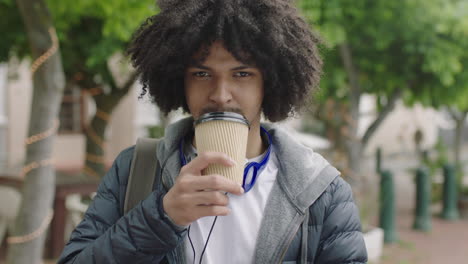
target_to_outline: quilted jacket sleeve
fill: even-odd
[[[352,192],[350,186],[341,177],[337,177],[333,183],[329,186],[330,196],[325,212],[322,231],[315,263],[325,264],[326,263],[367,263],[367,253],[361,230],[361,226],[359,216],[358,209],[352,198]]]
[[[84,216],[83,220],[72,233],[70,240],[65,247],[59,260],[58,264],[71,263],[84,263],[88,264],[95,263],[157,263],[163,258],[165,254],[172,250],[182,241],[185,231],[176,228],[164,215],[162,208],[161,196],[154,191],[126,215],[122,216],[123,200],[126,188],[131,160],[133,153],[133,148],[129,148],[119,155],[110,170],[105,176],[98,189],[97,194]]]

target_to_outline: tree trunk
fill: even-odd
[[[371,217],[376,212],[377,205],[372,197],[376,196],[375,188],[376,181],[366,176],[363,166],[363,159],[364,151],[370,139],[375,133],[384,120],[394,108],[396,102],[401,96],[401,89],[395,89],[388,99],[387,103],[379,113],[377,117],[374,121],[367,129],[361,138],[358,133],[360,113],[360,100],[362,93],[359,81],[359,73],[353,61],[352,51],[347,42],[339,45],[340,54],[349,82],[349,115],[345,116],[347,127],[345,135],[345,145],[347,161],[347,168],[343,173],[346,179],[353,187],[355,198],[360,208],[363,225],[366,225]]]
[[[86,157],[84,173],[92,177],[102,178],[104,175],[106,170],[105,163],[105,150],[104,152],[105,145],[106,129],[110,120],[110,115],[121,100],[128,92],[135,81],[137,77],[137,75],[133,73],[129,79],[122,88],[118,89],[115,86],[109,94],[99,94],[94,96],[97,111],[89,125],[86,129]]]
[[[396,88],[389,97],[386,104],[378,114],[378,116],[365,132],[361,139],[358,134],[360,98],[362,93],[358,77],[358,71],[353,62],[353,58],[351,49],[347,43],[339,45],[340,54],[349,80],[350,115],[347,119],[348,127],[346,141],[346,149],[348,162],[348,166],[350,177],[356,181],[349,181],[359,184],[363,179],[358,179],[363,177],[362,164],[362,158],[363,152],[371,137],[372,137],[388,115],[393,111],[397,100],[401,97],[402,92],[402,88]]]
[[[361,181],[358,179],[362,173],[361,169],[362,151],[362,143],[358,136],[359,107],[360,103],[361,91],[358,78],[358,72],[353,62],[351,49],[347,43],[339,44],[340,53],[348,78],[350,87],[349,91],[350,111],[350,115],[346,118],[347,122],[347,134],[345,142],[348,165],[347,177],[351,179],[350,183],[356,185]]]
[[[463,142],[463,131],[465,122],[468,112],[461,112],[457,119],[454,115],[454,117],[456,124],[454,143],[454,153],[455,165],[457,173],[457,179],[461,181],[462,172],[461,153],[461,149]]]
[[[33,77],[33,93],[28,137],[47,131],[51,131],[58,114],[63,91],[65,83],[65,79],[60,54],[57,47],[56,52],[41,65]],[[53,201],[55,186],[55,169],[49,162],[44,162],[43,166],[33,169],[25,175],[25,179],[22,191],[22,201],[11,238],[34,233],[43,223],[47,223],[47,219],[50,214]],[[53,45],[50,37],[56,33],[49,34],[48,30],[52,27],[51,18],[46,5],[43,0],[16,0],[25,25],[33,58],[37,58],[43,54]],[[34,264],[42,262],[42,255],[45,238],[45,231],[33,239],[24,243],[10,243],[7,255],[7,263],[22,264]],[[27,146],[26,165],[36,162],[46,161],[52,158],[53,141],[55,132],[52,135]]]

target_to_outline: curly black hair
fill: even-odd
[[[149,90],[150,97],[165,114],[182,106],[188,112],[184,91],[184,74],[194,54],[201,49],[207,50],[211,43],[218,40],[222,41],[228,51],[239,61],[256,65],[262,72],[264,80],[264,98],[262,104],[262,112],[269,121],[280,121],[295,113],[306,103],[310,93],[319,83],[322,65],[317,46],[319,42],[318,36],[311,31],[310,27],[302,18],[290,0],[157,0],[162,12],[147,19],[135,33],[129,48],[128,53],[143,85],[142,97]]]

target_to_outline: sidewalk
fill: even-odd
[[[440,218],[438,216],[442,210],[440,202],[431,207],[433,215],[432,220],[432,230],[428,233],[413,230],[412,227],[414,219],[415,193],[416,188],[412,171],[418,164],[414,156],[407,155],[393,157],[384,161],[386,168],[391,170],[394,174],[395,188],[396,192],[397,217],[396,222],[399,241],[395,244],[385,245],[382,258],[380,264],[443,264],[447,263],[456,264],[463,264],[468,263],[468,219],[462,219],[455,221],[447,221]],[[463,153],[468,153],[466,147]]]
[[[412,227],[414,219],[414,215],[412,211],[399,211],[397,219],[397,229],[399,241],[395,244],[385,245],[381,264],[443,264],[447,263],[456,264],[461,264],[468,263],[468,219],[463,219],[451,222],[441,219],[434,214],[432,220],[432,231],[428,233],[413,230]]]

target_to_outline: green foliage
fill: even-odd
[[[164,136],[164,134],[165,128],[160,126],[148,126],[147,128],[148,136],[151,138],[160,138]]]
[[[461,190],[460,195],[463,196],[468,197],[468,186],[465,186],[461,188]]]
[[[0,30],[2,33],[0,44],[0,62],[7,61],[11,54],[17,54],[20,56],[24,56],[29,50],[27,43],[26,35],[23,29],[23,23],[20,16],[19,11],[16,7],[16,5],[13,0],[0,0]]]
[[[459,104],[468,104],[468,100],[461,100],[460,94],[468,89],[468,71],[462,69],[468,67],[467,53],[468,45],[468,1],[450,0],[404,0],[400,1],[368,0],[299,0],[298,4],[307,20],[320,34],[324,40],[323,51],[325,66],[321,86],[322,92],[318,99],[335,98],[342,101],[348,98],[348,78],[343,69],[343,63],[338,48],[340,44],[346,43],[350,46],[353,56],[353,62],[359,73],[359,83],[363,92],[386,98],[397,88],[403,88],[407,104],[418,102],[435,106],[454,103],[454,99]]]
[[[73,2],[57,0],[46,0],[59,38],[65,72],[68,80],[79,80],[82,87],[92,87],[100,83],[113,84],[113,79],[110,74],[107,65],[108,59],[117,52],[124,52],[133,33],[142,21],[157,12],[156,7],[153,0],[82,0]],[[0,61],[4,61],[14,54],[22,58],[27,55],[27,47],[25,31],[14,0],[0,0],[0,30],[6,33],[6,41],[2,41],[0,45]],[[96,76],[101,77],[96,80]]]
[[[432,10],[431,16],[435,17],[432,27],[433,34],[427,37],[426,54],[426,62],[423,66],[423,71],[433,74],[437,78],[432,78],[432,85],[430,89],[420,90],[414,94],[416,98],[411,98],[410,102],[420,101],[427,105],[431,105],[437,107],[443,105],[456,105],[461,95],[466,94],[468,87],[466,81],[468,77],[466,71],[462,70],[468,66],[466,50],[468,46],[466,40],[468,36],[468,29],[466,20],[468,19],[468,10],[466,4],[462,7],[459,1],[447,1],[444,5],[440,6],[438,10]]]
[[[441,138],[439,138],[433,149],[436,154],[435,158],[433,160],[429,157],[427,157],[424,161],[429,168],[431,168],[431,172],[441,168],[446,164],[449,162],[448,155],[448,149],[446,145]]]

